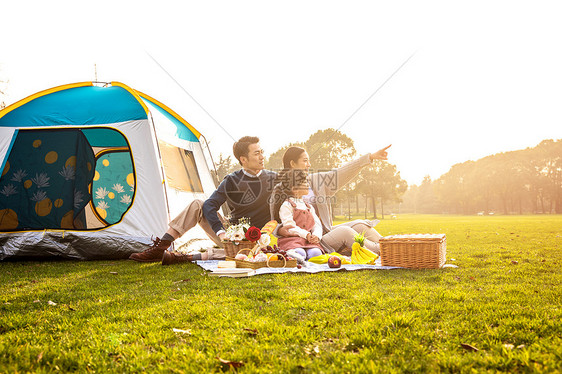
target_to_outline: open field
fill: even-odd
[[[424,232],[447,233],[447,262],[458,265],[457,269],[338,272],[334,273],[265,275],[244,279],[212,278],[194,264],[167,266],[120,261],[71,262],[0,262],[0,372],[43,372],[66,371],[91,372],[209,372],[225,370],[237,366],[240,372],[279,372],[306,373],[329,372],[559,372],[562,360],[562,216],[504,216],[482,217],[403,215],[394,220],[384,220],[376,227],[383,235]]]

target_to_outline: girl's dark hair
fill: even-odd
[[[286,201],[288,197],[292,195],[292,189],[297,186],[307,181],[308,174],[305,170],[297,169],[289,169],[281,173],[278,179],[280,181],[275,186],[271,196],[273,200],[273,217],[277,222],[281,222],[279,214],[279,210],[282,204]]]
[[[290,162],[293,161],[296,163],[300,157],[305,151],[305,149],[301,147],[293,146],[292,146],[287,149],[283,155],[283,166],[286,170],[291,168],[291,166]]]
[[[290,162],[293,161],[296,163],[302,154],[306,151],[304,148],[296,146],[291,146],[284,152],[282,160],[283,160],[283,170],[279,173],[274,182],[276,184],[280,183],[283,176],[285,174],[292,169]]]

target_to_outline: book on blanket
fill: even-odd
[[[255,270],[250,268],[217,268],[210,273],[211,276],[237,277],[247,277],[255,275]]]

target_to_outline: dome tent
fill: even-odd
[[[40,92],[11,105],[0,112],[0,259],[28,257],[38,258],[55,256],[74,259],[94,259],[125,258],[151,244],[151,235],[165,233],[169,219],[175,217],[193,198],[206,199],[216,188],[211,172],[212,159],[204,137],[192,126],[167,106],[147,95],[118,82],[106,83],[83,82],[61,86]],[[206,238],[202,230],[190,230],[185,240],[197,237]]]

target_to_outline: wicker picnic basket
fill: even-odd
[[[440,268],[445,264],[446,256],[446,234],[408,234],[406,235],[395,235],[384,237],[380,239],[380,250],[381,264],[384,266],[395,266],[407,268],[424,269],[431,269]]]
[[[225,260],[232,261],[236,261],[236,268],[245,268],[258,269],[264,267],[276,268],[293,267],[297,267],[297,262],[295,259],[287,260],[266,261],[256,262],[235,259],[234,256],[227,256]],[[248,248],[244,249],[240,249],[239,253],[245,252],[249,252],[251,250]]]
[[[231,260],[236,262],[236,268],[247,268],[258,269],[263,267],[278,268],[282,268],[286,267],[288,268],[293,267],[297,267],[297,261],[293,259],[294,260],[285,260],[287,261],[281,260],[271,261],[253,262],[241,260],[237,260],[232,258],[227,258],[227,260]]]
[[[229,241],[222,241],[222,242],[224,246],[225,252],[226,257],[235,257],[240,251],[241,250],[246,249],[250,249],[254,248],[255,244],[255,243],[248,240],[236,241],[231,241],[227,240]]]

